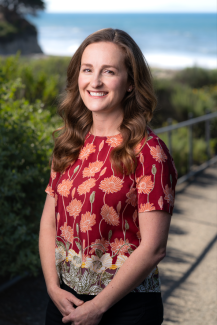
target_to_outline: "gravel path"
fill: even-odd
[[[180,185],[177,189],[176,206],[172,221],[168,244],[167,255],[159,266],[161,276],[165,315],[163,325],[217,325],[217,169],[217,165],[209,168],[201,174],[191,183],[187,183]],[[44,325],[44,316],[48,298],[42,273],[36,278],[26,278],[10,288],[0,293],[0,325]]]

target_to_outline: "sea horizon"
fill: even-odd
[[[28,19],[37,27],[39,44],[45,54],[49,55],[68,56],[72,56],[80,44],[88,35],[97,30],[108,27],[122,29],[130,34],[140,47],[149,65],[155,67],[171,69],[181,69],[187,67],[198,66],[210,69],[217,69],[217,18],[215,13],[111,13],[97,13],[93,14],[85,13],[53,13],[41,12],[37,17],[27,16]]]

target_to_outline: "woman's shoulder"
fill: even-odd
[[[153,158],[155,158],[154,156],[159,156],[164,155],[168,157],[169,158],[171,158],[171,156],[167,147],[163,140],[157,135],[154,132],[151,128],[148,128],[147,131],[147,135],[144,137],[139,145],[139,148],[138,148],[141,153],[146,156],[149,155],[153,156]]]
[[[147,170],[149,165],[152,166],[153,164],[162,165],[167,165],[167,168],[171,169],[169,171],[174,170],[175,178],[177,178],[178,177],[176,168],[174,162],[174,161],[169,151],[169,150],[163,140],[157,135],[154,132],[151,128],[148,128],[146,137],[143,138],[139,146],[138,145],[139,152],[137,156],[139,162],[138,166],[139,168],[139,165],[145,165]]]
[[[163,140],[156,134],[154,132],[152,129],[148,128],[148,133],[146,137],[142,140],[142,148],[139,155],[137,156],[139,159],[139,163],[144,162],[147,168],[149,164],[150,165],[155,164],[159,165],[163,165],[173,173],[175,178],[177,179],[178,178],[178,174],[175,165],[174,161],[169,151],[169,150]]]

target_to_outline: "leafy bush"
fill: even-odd
[[[152,123],[155,128],[161,127],[167,120],[169,117],[179,122],[187,120],[189,117],[189,113],[192,113],[193,117],[197,117],[205,114],[208,112],[212,112],[216,111],[217,103],[217,84],[213,86],[205,86],[201,88],[190,88],[188,85],[180,84],[172,80],[154,79],[154,86],[155,90],[158,99],[158,103]]]
[[[178,172],[178,176],[181,177],[189,172],[188,166],[189,154],[189,131],[187,127],[184,127],[179,129],[172,131],[172,155]],[[193,165],[199,165],[208,159],[207,152],[207,145],[205,139],[205,131],[202,135],[198,136],[198,130],[204,122],[202,122],[198,125],[193,125],[193,154],[192,161]],[[212,157],[215,153],[217,143],[217,139],[212,139],[210,142],[210,151]],[[168,137],[167,133],[162,133],[164,134],[159,134],[160,138],[165,142],[167,146],[169,145],[168,141]],[[173,121],[173,125],[177,123],[176,121]],[[163,125],[165,126],[168,124],[166,123]]]
[[[192,68],[187,68],[182,70],[176,74],[175,80],[189,86],[193,88],[201,88],[204,86],[208,86],[217,84],[217,69],[213,70],[209,70],[198,67],[194,67]]]
[[[49,111],[43,111],[41,102],[39,101],[32,105],[26,99],[15,99],[16,92],[23,88],[20,78],[9,82],[5,82],[5,76],[1,73],[0,80],[0,177],[1,181],[0,190],[1,221],[0,236],[0,242],[1,246],[0,255],[1,264],[0,273],[1,276],[8,275],[23,274],[26,270],[35,275],[40,265],[38,250],[38,239],[39,223],[45,196],[44,190],[49,177],[49,169],[48,160],[51,153],[52,142],[51,137],[51,131],[54,127]]]
[[[56,107],[58,95],[63,92],[66,82],[66,72],[69,61],[69,58],[59,58],[51,57],[53,58],[46,57],[40,60],[27,59],[22,57],[20,58],[18,53],[16,56],[12,56],[5,58],[0,58],[0,66],[7,80],[13,80],[17,78],[20,78],[24,86],[22,89],[18,89],[15,95],[14,95],[16,99],[25,97],[30,103],[34,103],[37,99],[41,100],[44,104],[44,108],[50,111],[52,115],[56,115]]]

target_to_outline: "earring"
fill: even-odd
[[[131,88],[129,88],[128,91],[131,92]]]

